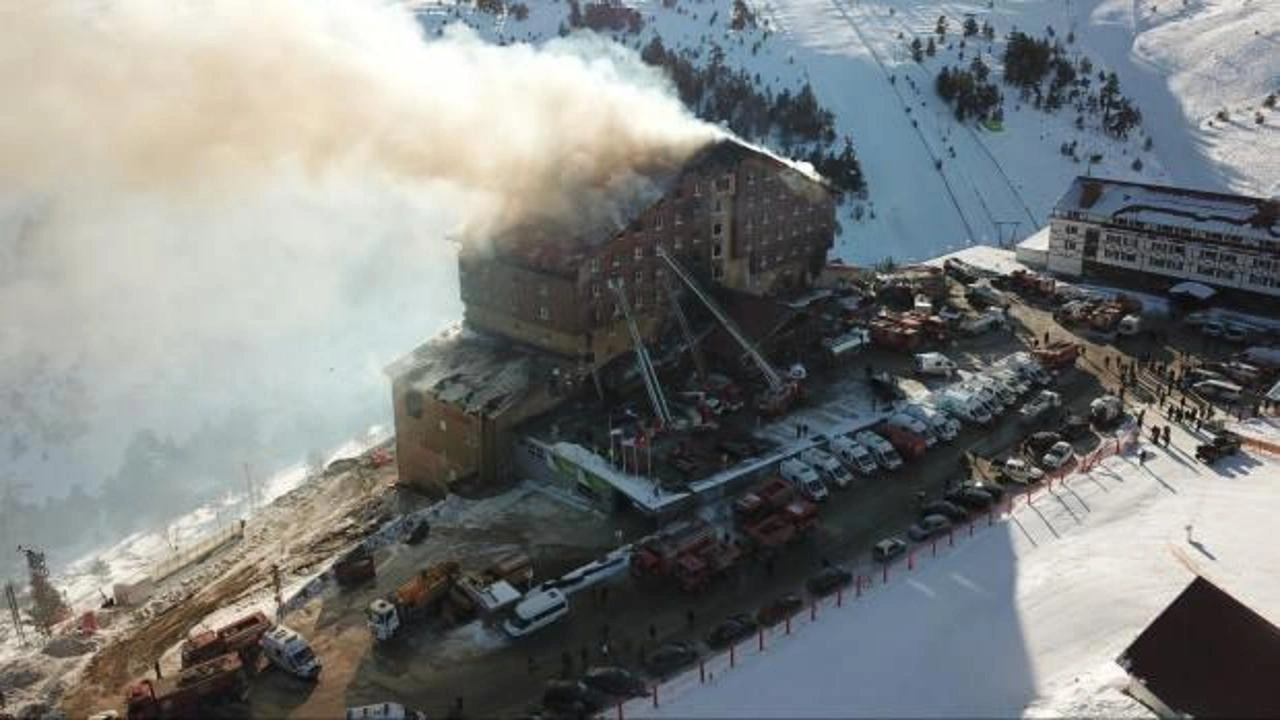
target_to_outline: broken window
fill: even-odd
[[[410,390],[406,392],[404,397],[406,413],[411,417],[417,419],[421,419],[424,413],[424,399],[422,393],[417,390]]]
[[[712,249],[712,255],[714,258],[718,258],[722,256],[722,245],[718,243],[714,243]]]
[[[713,226],[713,235],[719,237],[722,233],[723,227],[721,223],[715,223]]]

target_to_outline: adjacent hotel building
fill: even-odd
[[[1280,201],[1235,195],[1078,176],[1051,212],[1046,262],[1047,271],[1069,277],[1088,277],[1159,293],[1183,281],[1193,281],[1214,287],[1229,301],[1241,303],[1280,297]]]

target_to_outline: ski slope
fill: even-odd
[[[668,9],[660,0],[628,1],[643,13],[647,25],[638,35],[616,34],[612,38],[638,50],[658,35],[667,47],[698,49],[704,62],[713,44],[723,52],[725,65],[759,75],[763,86],[775,92],[810,81],[820,101],[837,115],[837,135],[851,135],[870,187],[867,200],[845,204],[834,254],[848,261],[919,260],[975,243],[1009,244],[1042,227],[1052,206],[1074,175],[1087,173],[1143,181],[1264,194],[1276,193],[1280,169],[1280,114],[1267,113],[1267,123],[1256,125],[1252,117],[1266,93],[1280,86],[1280,4],[1253,0],[1193,0],[1146,5],[1128,0],[926,0],[762,0],[750,3],[762,22],[759,28],[735,33],[727,27],[732,1],[678,2]],[[1141,127],[1125,141],[1074,128],[1074,109],[1048,114],[1019,103],[1016,92],[1004,84],[1005,129],[994,133],[971,123],[958,123],[932,87],[941,66],[967,65],[978,51],[999,80],[1004,36],[1015,27],[1041,37],[1051,25],[1060,40],[1074,32],[1073,49],[1093,60],[1096,70],[1116,71],[1124,94],[1136,100],[1145,117]],[[540,42],[556,36],[568,13],[564,3],[537,3],[523,22],[426,0],[413,1],[431,35],[450,23],[464,22],[493,42]],[[950,31],[935,56],[916,64],[906,48],[912,37],[931,37],[939,15],[946,15]],[[967,14],[996,27],[995,42],[970,37],[961,59],[960,27]],[[1061,144],[1077,140],[1080,158],[1101,154],[1095,166],[1060,155]],[[1233,109],[1233,121],[1225,125],[1211,118],[1222,106]],[[857,204],[865,211],[861,220],[853,218]],[[1134,158],[1142,159],[1141,171],[1132,168]],[[1153,149],[1142,149],[1149,134]]]
[[[860,598],[845,596],[841,608],[830,598],[819,607],[815,622],[804,611],[794,622],[790,638],[775,628],[759,653],[755,639],[742,645],[733,669],[722,656],[708,661],[709,683],[700,684],[697,670],[661,685],[659,708],[643,698],[625,707],[625,717],[962,716],[1150,716],[1119,690],[1126,679],[1112,661],[1196,574],[1203,575],[1274,622],[1280,621],[1280,550],[1270,538],[1274,509],[1280,501],[1280,459],[1253,454],[1234,457],[1211,469],[1190,459],[1196,438],[1175,429],[1171,450],[1151,448],[1156,457],[1141,467],[1133,455],[1112,457],[1088,475],[1077,475],[1027,504],[1019,499],[1012,514],[989,527],[981,521],[972,537],[961,531],[949,552],[945,536],[935,559],[926,545],[917,551],[915,570],[896,564],[887,584],[865,563],[859,571],[874,574],[874,587]]]

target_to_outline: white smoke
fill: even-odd
[[[661,77],[630,53],[591,37],[553,41],[542,47],[488,45],[460,29],[428,43],[414,18],[396,5],[366,0],[14,0],[0,13],[0,326],[0,389],[7,404],[0,459],[19,480],[50,493],[75,481],[91,486],[116,470],[122,445],[140,428],[181,439],[208,423],[246,411],[261,425],[260,440],[287,454],[322,446],[389,415],[389,391],[381,367],[460,314],[452,236],[485,236],[525,221],[609,214],[604,198],[635,185],[636,176],[675,165],[718,132],[687,114]],[[227,457],[228,476],[242,458]]]

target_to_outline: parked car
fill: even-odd
[[[1002,499],[1005,493],[1004,488],[998,484],[978,482],[966,482],[959,485],[962,489],[966,488],[978,490],[990,496],[994,501],[998,501]]]
[[[1063,440],[1063,436],[1059,433],[1047,431],[1033,433],[1025,438],[1022,444],[1024,453],[1029,457],[1038,457],[1042,455],[1055,444]]]
[[[590,668],[584,675],[581,681],[584,686],[597,692],[617,697],[637,697],[647,695],[649,691],[645,682],[633,673],[625,668],[612,666]]]
[[[941,514],[932,514],[922,518],[907,530],[908,537],[912,540],[918,542],[929,539],[948,530],[952,525],[951,519]]]
[[[1059,433],[1064,440],[1075,441],[1090,436],[1092,432],[1088,418],[1079,415],[1073,414],[1066,417],[1059,428]]]
[[[715,626],[709,634],[707,640],[708,645],[713,648],[723,648],[738,640],[749,636],[756,631],[758,624],[755,619],[746,614],[735,614],[725,619]]]
[[[963,508],[947,500],[937,500],[929,502],[922,506],[920,513],[921,518],[931,515],[941,515],[955,522],[963,520],[968,516],[968,512]]]
[[[1043,478],[1045,472],[1022,459],[1014,458],[1008,458],[1000,469],[1002,478],[1008,481],[1020,484],[1029,484],[1037,482]]]
[[[880,562],[888,562],[900,555],[906,552],[908,546],[904,540],[898,537],[890,537],[877,542],[872,549],[873,560]]]
[[[656,675],[665,675],[693,663],[698,658],[698,652],[691,643],[680,641],[667,643],[648,653],[644,661],[645,669]]]
[[[834,593],[838,588],[848,585],[853,579],[853,574],[846,568],[833,565],[823,569],[806,582],[806,588],[813,595],[819,597]]]
[[[948,501],[971,510],[979,511],[989,509],[995,502],[995,498],[990,494],[972,486],[962,486],[947,493],[945,497]]]
[[[554,679],[547,682],[542,700],[543,707],[552,712],[575,715],[592,715],[605,707],[607,699],[603,694],[575,681]]]
[[[1047,416],[1050,412],[1060,407],[1061,399],[1058,393],[1047,390],[1043,390],[1022,406],[1019,412],[1022,420],[1029,423]]]
[[[757,612],[756,619],[760,625],[769,626],[775,625],[799,611],[804,606],[804,602],[798,595],[789,594],[779,598],[764,606]]]
[[[1074,450],[1071,444],[1066,442],[1057,442],[1041,457],[1041,464],[1045,469],[1056,470],[1068,464],[1074,456]]]

